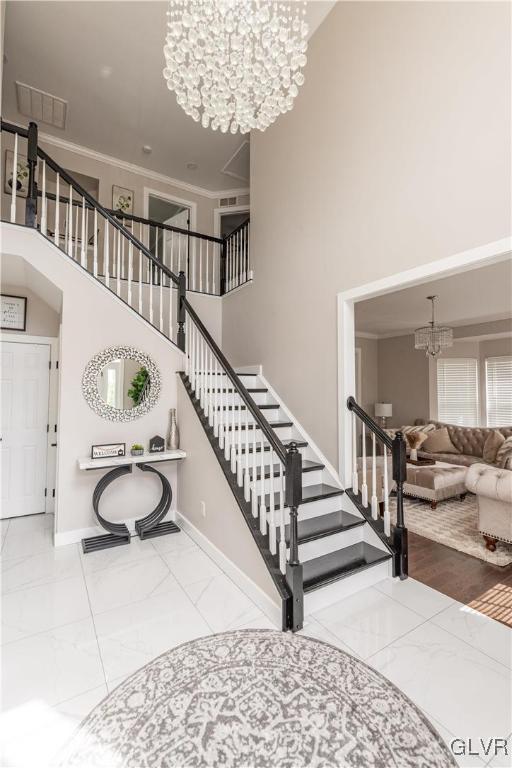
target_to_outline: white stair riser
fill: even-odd
[[[270,404],[274,402],[268,393],[249,393],[256,404],[261,405]],[[217,392],[217,406],[233,405],[233,395],[229,393],[223,393]],[[235,401],[235,405],[239,404],[240,399],[237,394]],[[215,398],[215,393],[212,393],[213,398]]]
[[[238,411],[240,410],[230,411],[218,410],[217,412],[219,419],[219,423],[231,425],[234,413],[235,424],[238,425],[240,416],[241,416],[242,426],[244,426],[246,422],[246,418],[247,410]],[[264,409],[261,413],[268,421],[288,421],[288,420],[284,413],[279,409],[272,409],[268,410]],[[248,419],[248,424],[254,424],[255,420],[252,414],[249,412]]]
[[[278,437],[282,441],[287,441],[293,438],[293,427],[272,427]],[[256,429],[256,440],[259,448],[261,440],[261,429]],[[246,431],[242,423],[242,428],[241,432],[242,436],[242,444],[245,445],[246,438],[245,435]],[[236,443],[239,430],[237,428],[234,430],[229,430],[229,435],[234,434]],[[251,445],[253,438],[253,430],[249,428],[249,444]],[[236,422],[234,426],[238,426]]]
[[[302,474],[302,481],[303,487],[319,484],[322,482],[322,470],[314,470],[316,471],[307,472]],[[264,482],[265,493],[270,493],[272,483],[270,478],[266,478]],[[280,476],[274,476],[273,481],[273,487],[275,492],[277,492],[279,488]],[[258,494],[260,492],[261,482],[258,478],[257,483]]]
[[[304,615],[308,616],[345,598],[379,582],[391,575],[391,560],[387,560],[325,586],[321,588],[305,594],[304,599]]]
[[[326,498],[300,505],[299,510],[299,520],[303,520],[330,513],[341,509],[341,496],[335,496]],[[289,514],[288,509],[285,509],[285,521],[287,525],[289,522]]]
[[[341,532],[299,545],[299,560],[302,562],[330,553],[363,541],[363,526],[357,526],[346,531]]]

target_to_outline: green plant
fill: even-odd
[[[131,450],[143,450],[143,446],[141,444],[135,443],[131,446]]]
[[[134,377],[130,384],[130,388],[127,393],[132,400],[135,406],[139,404],[143,398],[149,379],[149,373],[145,367],[141,367]]]

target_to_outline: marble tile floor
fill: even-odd
[[[53,757],[83,717],[127,676],[169,648],[207,634],[242,628],[273,628],[272,622],[216,564],[184,533],[144,542],[134,539],[130,545],[83,556],[79,545],[53,548],[51,515],[2,521],[1,585],[2,595],[2,711],[0,718],[1,767],[6,768],[44,768],[53,764]],[[512,768],[512,630],[412,579],[401,582],[389,578],[308,617],[302,634],[330,643],[372,665],[408,695],[421,708],[449,745],[456,738],[457,762],[462,768]],[[508,756],[494,753],[492,739],[508,739]]]

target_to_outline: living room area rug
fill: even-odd
[[[439,502],[436,510],[432,510],[429,502],[419,499],[404,497],[405,524],[408,529],[414,533],[498,566],[505,566],[512,563],[512,545],[502,542],[497,542],[495,553],[486,549],[484,540],[478,529],[478,516],[477,497],[469,492],[463,500],[456,498]],[[390,508],[392,521],[396,523],[396,515],[394,499],[390,498]]]
[[[89,714],[61,757],[60,766],[68,768],[178,768],[208,766],[230,768],[381,768],[434,768],[456,766],[453,756],[423,713],[395,686],[375,670],[350,655],[323,642],[303,636],[269,630],[238,630],[193,640],[158,657],[122,683]]]

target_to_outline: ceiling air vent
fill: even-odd
[[[236,206],[237,204],[237,196],[232,196],[234,197],[230,197],[220,198],[219,202],[219,206],[222,207],[227,207]]]
[[[64,129],[66,120],[68,103],[64,100],[38,89],[16,81],[16,86],[18,110],[21,114],[39,123],[44,123],[60,129]]]

